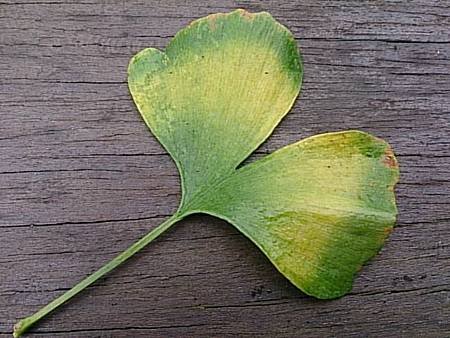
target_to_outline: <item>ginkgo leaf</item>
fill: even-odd
[[[167,47],[165,53],[152,48],[146,49],[134,56],[129,65],[129,87],[137,106],[148,126],[177,163],[182,179],[183,194],[181,208],[187,208],[192,199],[214,183],[233,173],[236,167],[263,142],[290,108],[299,92],[302,75],[301,64],[296,43],[288,30],[279,24],[267,13],[251,14],[240,9],[229,14],[215,14],[194,22],[177,34]]]
[[[398,177],[397,165],[390,147],[383,141],[360,131],[349,131],[314,136],[286,147],[260,160],[241,168],[223,181],[209,194],[205,195],[192,206],[195,211],[208,213],[227,220],[253,241],[268,257],[281,273],[307,294],[324,299],[342,296],[351,289],[354,274],[361,268],[362,264],[378,252],[394,224],[396,211],[394,196],[392,189]]]
[[[288,146],[245,166],[238,167],[270,134],[292,105],[300,90],[302,75],[301,59],[293,35],[267,13],[250,14],[242,9],[226,14],[215,14],[195,21],[176,35],[164,52],[151,48],[145,49],[132,58],[129,67],[129,88],[138,109],[149,128],[174,159],[181,176],[182,198],[177,212],[104,266],[31,316],[19,321],[14,328],[14,336],[18,337],[39,320],[135,254],[182,218],[194,213],[206,213],[226,220],[247,236],[292,283],[309,295],[325,299],[340,297],[350,290],[354,276],[364,263],[377,253],[394,225],[396,214],[394,187],[399,175],[397,162],[389,145],[382,140],[360,131],[349,131],[317,135]]]
[[[240,10],[227,14],[217,14],[198,20],[177,34],[164,53],[154,49],[145,49],[131,60],[129,68],[129,85],[135,101],[146,123],[172,156],[177,164],[182,178],[183,198],[179,211],[182,215],[200,212],[211,214],[229,221],[254,242],[281,272],[303,291],[319,298],[335,298],[349,291],[356,271],[379,250],[395,221],[396,209],[392,188],[398,177],[396,162],[387,144],[364,133],[354,132],[321,135],[287,147],[252,164],[236,170],[237,166],[263,141],[291,106],[299,91],[302,72],[301,62],[295,42],[289,31],[278,23],[267,13],[252,14]],[[387,155],[391,159],[387,165],[384,161]]]

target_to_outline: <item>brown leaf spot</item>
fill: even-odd
[[[255,15],[255,14],[249,12],[243,9],[238,9],[239,14],[244,18],[250,20],[254,19]]]
[[[224,15],[220,13],[215,13],[217,14],[212,14],[208,16],[208,24],[211,31],[214,31],[216,28],[216,21],[219,15]]]
[[[383,229],[383,231],[386,237],[390,235],[393,230],[393,228],[391,227],[387,227]]]
[[[391,169],[397,168],[398,165],[393,152],[391,148],[387,148],[382,159],[383,164],[384,164],[389,168],[393,168]]]

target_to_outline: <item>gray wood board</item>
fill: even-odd
[[[192,20],[211,13],[243,8],[253,11],[267,10],[294,33],[304,56],[305,75],[301,98],[265,144],[249,160],[255,159],[302,138],[327,131],[358,129],[368,131],[391,142],[401,165],[401,181],[397,188],[399,223],[380,255],[363,268],[350,294],[338,300],[321,301],[305,296],[280,275],[254,246],[227,223],[201,214],[181,222],[135,257],[36,326],[29,337],[224,337],[228,336],[307,337],[450,337],[450,19],[450,1],[206,1],[202,2],[154,1],[118,1],[2,0],[0,10],[0,336],[9,336],[15,321],[34,312],[127,247],[175,210],[180,197],[179,179],[173,161],[149,133],[136,110],[126,87],[126,68],[130,57],[144,47],[164,48],[173,35]]]

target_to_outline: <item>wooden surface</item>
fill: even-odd
[[[240,7],[253,11],[268,10],[295,34],[304,56],[305,76],[301,97],[270,139],[257,152],[253,159],[294,141],[317,133],[355,128],[365,130],[391,142],[401,165],[401,181],[397,188],[399,214],[398,225],[379,256],[363,268],[350,294],[335,301],[319,301],[305,296],[280,275],[250,242],[223,221],[201,215],[186,219],[127,263],[36,326],[31,337],[225,337],[229,336],[302,337],[450,337],[450,1],[406,1],[210,1],[185,3],[180,1],[121,1],[1,0],[0,9],[0,337],[8,337],[16,320],[31,314],[131,244],[174,211],[180,198],[179,179],[173,162],[147,130],[131,100],[126,86],[126,67],[131,56],[144,47],[164,48],[173,34],[195,18]]]

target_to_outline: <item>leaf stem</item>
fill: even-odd
[[[32,315],[21,320],[14,326],[13,336],[17,338],[23,334],[33,325],[48,314],[66,302],[106,274],[113,270],[146,246],[178,221],[182,219],[184,216],[177,213],[175,214],[137,241],[124,251],[99,269],[81,281],[65,293],[48,304]]]

